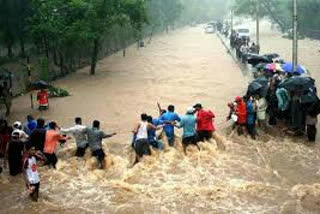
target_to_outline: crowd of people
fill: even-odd
[[[18,121],[14,122],[11,127],[6,120],[0,120],[0,158],[3,160],[0,166],[0,171],[8,165],[9,173],[12,177],[23,173],[30,196],[34,201],[38,201],[40,183],[40,179],[37,167],[37,161],[55,170],[58,159],[56,152],[59,147],[63,147],[65,143],[73,137],[77,146],[75,154],[79,158],[84,157],[87,149],[90,149],[92,156],[96,157],[98,166],[101,170],[105,168],[105,159],[106,155],[103,149],[102,140],[116,135],[116,133],[108,134],[100,130],[100,122],[96,119],[90,127],[82,124],[82,118],[76,117],[74,126],[67,128],[62,128],[54,121],[46,121],[41,118],[35,119],[29,114],[25,123]],[[175,147],[175,128],[183,129],[182,142],[184,154],[188,145],[194,145],[200,150],[198,142],[211,139],[215,130],[214,121],[215,116],[213,112],[209,110],[205,110],[199,102],[198,104],[188,108],[185,115],[180,116],[176,113],[174,105],[169,105],[167,110],[159,108],[159,118],[153,118],[145,113],[141,114],[141,120],[138,122],[133,130],[133,138],[132,143],[136,156],[134,165],[139,162],[144,155],[151,155],[151,147],[160,151],[165,147],[161,139],[161,135],[157,136],[156,131],[161,129],[161,133],[165,134],[170,147]]]
[[[141,120],[136,125],[133,131],[133,140],[132,145],[136,153],[136,158],[134,164],[138,163],[143,156],[151,154],[150,146],[156,149],[163,150],[163,143],[160,139],[162,134],[157,137],[156,134],[156,130],[162,129],[162,130],[166,137],[170,147],[175,147],[175,128],[183,129],[182,144],[184,153],[186,154],[186,150],[189,145],[195,145],[200,150],[198,143],[213,138],[213,134],[216,129],[214,123],[215,114],[210,110],[205,110],[200,103],[186,109],[186,115],[180,116],[175,112],[175,108],[172,104],[168,106],[167,110],[161,109],[159,106],[159,118],[153,118],[145,113],[141,115]]]
[[[259,55],[259,48],[253,43],[250,48],[247,40],[238,36],[235,32],[232,32],[230,38],[230,48],[236,51],[236,55],[238,60],[245,64],[250,63],[253,67],[254,79],[249,85],[247,93],[241,97],[236,97],[234,101],[228,104],[230,111],[228,119],[232,119],[235,123],[234,125],[237,129],[239,134],[248,134],[255,140],[257,135],[256,124],[264,131],[270,126],[282,125],[284,132],[298,136],[304,136],[306,132],[309,142],[315,142],[317,130],[317,117],[320,112],[320,101],[317,94],[317,89],[315,85],[315,80],[310,77],[306,69],[299,65],[294,69],[293,64],[280,59],[278,54],[273,54]]]
[[[50,167],[55,169],[58,159],[55,153],[59,145],[62,147],[66,141],[71,139],[70,135],[74,136],[77,147],[75,155],[79,157],[84,157],[87,148],[90,148],[92,155],[96,157],[98,161],[99,168],[103,169],[105,166],[105,154],[102,145],[102,140],[116,135],[116,133],[108,134],[100,130],[100,122],[96,120],[93,122],[92,127],[89,127],[82,125],[82,118],[75,118],[75,125],[72,127],[64,129],[59,127],[55,121],[50,121],[46,123],[45,119],[40,118],[36,120],[30,115],[28,115],[26,124],[23,124],[19,121],[14,122],[13,127],[9,126],[7,120],[1,120],[0,123],[0,156],[3,161],[0,171],[2,171],[3,167],[9,166],[9,175],[14,176],[23,173],[30,196],[35,201],[37,201],[39,192],[40,180],[37,168],[37,160]],[[8,159],[8,165],[6,162]]]

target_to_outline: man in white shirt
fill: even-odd
[[[62,134],[72,134],[74,137],[76,142],[77,148],[76,154],[74,154],[78,157],[83,157],[85,154],[87,147],[88,149],[87,131],[87,127],[83,125],[82,124],[82,120],[80,117],[76,117],[78,118],[75,118],[75,126],[72,127],[67,129],[62,129],[60,130]]]

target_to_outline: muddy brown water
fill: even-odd
[[[104,147],[107,154],[107,170],[97,170],[95,160],[88,151],[84,159],[74,158],[75,144],[71,141],[57,152],[59,159],[57,170],[40,168],[41,182],[39,203],[29,203],[22,177],[10,178],[6,170],[0,177],[0,213],[138,213],[253,213],[320,213],[320,153],[318,147],[304,145],[305,139],[294,139],[274,134],[279,130],[269,131],[268,135],[260,132],[259,140],[255,141],[234,135],[230,138],[229,124],[224,121],[228,111],[226,103],[235,96],[243,94],[248,82],[216,36],[204,34],[201,27],[178,30],[167,35],[159,35],[145,48],[138,51],[135,47],[129,48],[126,59],[119,53],[100,61],[97,76],[87,76],[88,68],[82,70],[54,83],[69,90],[73,96],[50,100],[50,110],[42,115],[29,109],[29,94],[15,99],[12,120],[21,119],[28,113],[56,120],[63,128],[72,125],[74,116],[82,116],[85,122],[90,123],[94,118],[103,121],[102,129],[111,132],[115,131],[119,134],[113,138],[105,140]],[[129,147],[131,136],[130,132],[142,111],[157,116],[156,101],[165,106],[174,103],[179,114],[184,114],[187,107],[199,101],[207,108],[212,109],[217,116],[215,122],[221,135],[220,140],[226,145],[226,151],[219,151],[214,141],[201,144],[201,152],[190,146],[187,156],[183,155],[179,138],[181,131],[177,131],[177,148],[173,149],[166,147],[163,153],[156,152],[133,168],[129,167],[134,155]]]

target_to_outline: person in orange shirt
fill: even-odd
[[[67,137],[66,137],[60,134],[58,130],[58,126],[57,126],[56,122],[50,122],[49,125],[49,129],[46,133],[45,139],[44,150],[44,154],[47,159],[47,164],[53,166],[53,168],[56,168],[56,164],[58,160],[55,154],[55,151],[59,143],[59,141],[63,140],[67,140],[71,138]]]
[[[48,109],[49,105],[49,96],[47,91],[43,89],[42,89],[38,92],[37,96],[37,100],[39,105],[39,110],[44,110]]]

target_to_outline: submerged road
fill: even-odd
[[[139,50],[134,46],[127,50],[127,57],[123,58],[121,52],[99,61],[97,76],[88,76],[88,67],[57,82],[56,85],[66,88],[73,96],[60,99],[51,99],[50,110],[42,115],[45,119],[54,119],[63,127],[72,125],[74,116],[81,116],[87,125],[95,118],[103,121],[102,130],[119,132],[116,137],[106,140],[104,148],[107,153],[107,169],[102,171],[95,168],[96,164],[88,151],[84,159],[74,158],[75,144],[71,142],[58,151],[59,162],[56,170],[49,170],[45,167],[40,168],[41,180],[40,201],[36,204],[29,203],[22,178],[10,178],[5,174],[0,175],[1,213],[119,213],[146,214],[163,213],[210,213],[229,214],[250,213],[254,214],[271,213],[291,214],[296,213],[319,213],[320,186],[319,181],[320,152],[318,148],[308,147],[283,136],[275,137],[273,133],[261,134],[258,141],[236,136],[224,140],[227,150],[222,152],[217,150],[215,144],[205,143],[201,145],[201,152],[191,146],[186,157],[181,150],[179,138],[176,149],[167,148],[161,153],[156,152],[134,168],[129,167],[132,154],[130,148],[131,130],[142,112],[157,116],[157,101],[164,107],[174,103],[179,114],[184,114],[187,107],[201,101],[205,108],[213,109],[217,117],[215,122],[220,133],[228,134],[228,123],[224,122],[228,112],[226,104],[236,96],[244,93],[248,82],[216,35],[204,34],[202,27],[182,29],[155,37],[147,47]],[[21,119],[28,113],[39,114],[29,110],[29,95],[14,99],[13,119]]]

